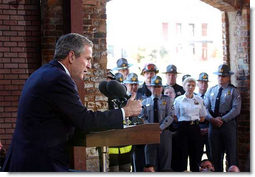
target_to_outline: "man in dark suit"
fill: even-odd
[[[123,121],[125,117],[137,115],[141,112],[141,105],[140,101],[134,100],[135,96],[134,94],[130,100],[124,108],[101,112],[94,112],[85,108],[79,97],[76,85],[73,79],[82,79],[89,68],[91,68],[92,51],[93,43],[82,35],[73,33],[62,36],[57,42],[55,51],[54,60],[43,66],[36,71],[29,77],[24,86],[19,102],[19,106],[16,127],[8,153],[2,171],[18,172],[69,171],[69,159],[67,143],[74,131],[75,127],[82,129],[86,132],[95,131],[100,131],[110,129],[119,129],[123,128]]]

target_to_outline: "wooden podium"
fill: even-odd
[[[147,124],[137,125],[125,127],[122,129],[111,130],[81,135],[81,136],[75,143],[73,148],[74,168],[76,170],[82,170],[86,171],[86,147],[102,147],[103,171],[106,172],[106,152],[107,146],[120,146],[131,145],[152,144],[156,144],[160,143],[160,131],[159,124]]]

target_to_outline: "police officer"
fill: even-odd
[[[201,139],[200,154],[200,158],[201,160],[204,152],[204,146],[206,146],[206,153],[207,157],[211,162],[210,148],[208,140],[208,133],[209,123],[206,119],[204,122],[200,122],[199,124],[201,132]],[[208,74],[204,72],[203,72],[199,74],[199,77],[197,81],[197,85],[199,89],[199,92],[195,95],[199,96],[204,99],[205,94],[208,88],[208,84],[209,80]]]
[[[133,73],[129,73],[127,76],[126,81],[125,79],[123,83],[125,84],[125,85],[127,89],[127,96],[132,97],[130,96],[134,93],[136,93],[136,100],[142,100],[146,98],[147,97],[145,97],[139,93],[137,93],[139,84],[142,82],[138,80],[138,78],[137,74]]]
[[[167,83],[167,87],[168,85],[174,88],[176,94],[176,98],[177,97],[184,94],[185,92],[182,86],[178,85],[176,82],[177,74],[181,74],[182,73],[178,73],[177,70],[176,66],[171,64],[167,66],[166,70],[167,71],[162,73],[165,74],[166,74]]]
[[[202,98],[194,94],[196,84],[196,80],[191,77],[189,77],[184,80],[183,85],[185,90],[185,94],[180,96],[176,98],[174,102],[175,114],[177,118],[178,122],[180,126],[176,133],[176,143],[178,160],[177,161],[178,166],[176,171],[181,172],[187,170],[187,159],[189,155],[190,167],[191,172],[199,172],[199,167],[198,165],[201,160],[199,154],[199,149],[201,134],[200,130],[199,123],[204,121],[206,114],[206,109],[204,105],[204,102]]]
[[[113,70],[118,70],[118,72],[122,74],[124,77],[125,80],[126,78],[129,73],[129,67],[133,66],[133,64],[129,64],[127,60],[128,59],[122,58],[121,58],[117,60],[117,67],[113,68]]]
[[[191,75],[190,74],[185,74],[184,76],[183,74],[182,81],[183,82],[187,77],[191,77]]]
[[[171,165],[172,143],[172,138],[171,133],[168,127],[173,121],[174,111],[173,106],[173,102],[171,98],[167,96],[162,94],[163,89],[162,80],[160,76],[154,76],[151,81],[151,87],[152,95],[141,102],[144,107],[141,113],[141,115],[145,121],[145,123],[159,123],[159,127],[161,131],[160,138],[160,144],[148,144],[145,146],[145,150],[146,164],[151,164],[155,167],[156,171],[161,171],[165,169],[171,169]]]
[[[167,71],[162,73],[167,75],[166,76],[167,83],[166,87],[169,86],[173,87],[173,88],[175,91],[175,98],[177,98],[179,96],[184,94],[185,92],[182,86],[178,85],[176,82],[177,74],[182,74],[177,72],[177,67],[174,65],[171,64],[167,66],[166,70]],[[178,160],[177,157],[176,141],[178,141],[175,136],[175,131],[177,130],[178,126],[175,122],[173,122],[171,128],[172,126],[171,130],[173,135],[172,144],[172,150],[173,154],[172,159],[172,169],[175,171],[177,171],[178,167],[178,164],[174,162],[176,162]]]
[[[218,67],[218,71],[213,73],[218,75],[218,85],[211,88],[207,91],[205,101],[206,107],[208,112],[206,118],[209,122],[209,142],[211,150],[212,160],[216,172],[223,172],[223,166],[222,157],[225,151],[226,151],[228,166],[237,165],[237,132],[236,117],[240,114],[241,106],[241,98],[240,93],[237,88],[230,84],[230,76],[234,74],[234,72],[230,71],[227,64],[223,64]]]
[[[152,77],[156,75],[159,71],[156,65],[152,63],[146,63],[144,67],[141,72],[141,75],[143,75],[145,79],[145,80],[141,87],[139,87],[137,93],[142,95],[143,97],[147,97],[151,96],[151,92],[147,85],[149,85],[151,82]],[[136,156],[139,161],[137,161],[136,166],[136,171],[139,172],[143,172],[143,169],[145,165],[145,164],[144,145],[137,145],[136,148]]]
[[[133,73],[129,73],[127,76],[126,81],[125,79],[123,83],[126,85],[127,90],[127,94],[128,98],[129,99],[132,94],[135,93],[136,93],[136,100],[142,100],[146,98],[139,93],[137,93],[138,87],[141,82],[141,81],[138,80],[138,78],[137,74]],[[133,154],[133,171],[135,172],[139,171],[137,170],[137,166],[140,167],[138,166],[142,163],[142,166],[144,162],[142,160],[144,159],[142,158],[140,159],[139,153],[141,150],[139,149],[141,145],[137,145],[133,146],[133,148],[134,153]],[[142,124],[143,124],[143,120],[137,117],[129,117],[129,124],[133,125]],[[136,135],[139,136],[139,135],[140,134]],[[143,145],[142,145],[143,147],[145,146]],[[143,155],[142,157],[144,157]],[[142,152],[143,154],[143,151]]]
[[[152,77],[156,75],[159,71],[160,70],[158,70],[156,65],[152,63],[147,63],[149,64],[146,64],[142,70],[141,75],[143,75],[145,78],[145,80],[142,86],[138,89],[138,93],[139,93],[147,97],[151,96],[151,92],[147,85],[149,85],[151,82]]]

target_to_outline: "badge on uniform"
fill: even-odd
[[[231,94],[230,89],[227,94],[228,95],[230,96]]]
[[[194,104],[197,105],[200,103],[196,100],[194,100]]]
[[[163,101],[162,104],[165,105],[166,105],[166,101]]]
[[[178,93],[177,91],[177,95],[181,95],[181,94],[180,90]]]

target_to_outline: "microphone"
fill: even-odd
[[[109,81],[106,85],[106,90],[112,95],[118,98],[124,98],[126,95],[126,91],[127,91],[125,87],[117,81],[116,80],[113,80]]]
[[[101,83],[100,81],[99,87],[99,91],[107,97],[111,98],[115,96],[113,95],[112,94],[108,92],[107,87],[108,82],[106,81],[102,81]]]

